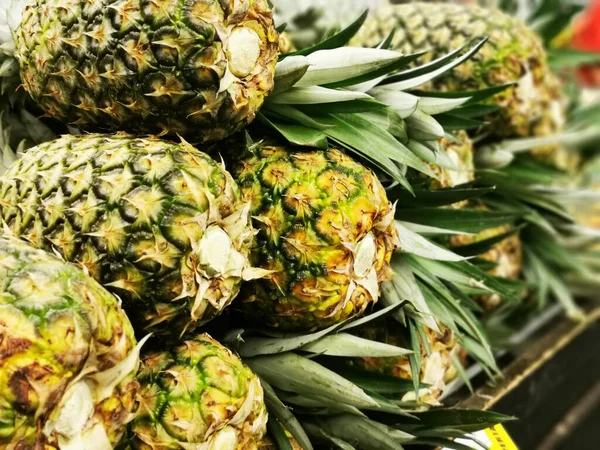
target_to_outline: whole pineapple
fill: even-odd
[[[439,399],[448,383],[457,378],[458,373],[454,360],[464,362],[466,354],[457,341],[453,331],[439,323],[440,333],[425,326],[426,343],[421,342],[421,354],[420,381],[431,386],[419,390],[418,400],[431,404],[437,404]],[[354,361],[355,365],[365,370],[408,380],[413,379],[410,363],[408,356],[401,357],[365,358]],[[358,334],[365,338],[405,348],[409,343],[408,330],[402,327],[396,321],[388,320],[382,324],[361,328]],[[415,400],[415,392],[410,392],[404,395],[403,400]]]
[[[24,449],[64,450],[87,449],[110,450],[120,439],[135,410],[138,385],[134,378],[138,365],[138,353],[132,327],[116,299],[92,279],[77,268],[13,238],[0,237],[0,447],[8,449]]]
[[[134,324],[156,332],[180,333],[212,319],[237,296],[242,279],[257,274],[249,266],[248,257],[255,233],[249,222],[249,205],[242,200],[237,185],[221,165],[185,142],[179,144],[153,139],[138,139],[126,136],[86,135],[64,137],[31,149],[0,178],[0,216],[10,232],[38,247],[51,251],[56,250],[68,261],[76,262],[106,287],[120,296]]]
[[[475,5],[428,2],[415,2],[404,4],[381,6],[369,19],[350,45],[374,46],[381,42],[395,29],[392,48],[409,53],[428,51],[419,61],[430,61],[483,37],[489,37],[489,41],[473,58],[453,70],[433,80],[426,88],[431,90],[451,92],[477,90],[514,82],[518,84],[492,97],[489,102],[501,106],[502,110],[489,117],[491,124],[486,130],[498,137],[545,136],[561,131],[565,118],[565,100],[560,91],[560,84],[547,65],[545,52],[540,38],[522,22],[495,9],[485,9]],[[537,151],[544,153],[554,149],[544,148]]]
[[[138,397],[140,406],[135,419],[130,425],[132,450],[173,449],[205,449],[256,450],[266,431],[267,413],[263,398],[263,391],[258,378],[230,351],[206,334],[202,334],[186,340],[174,349],[149,354],[144,357],[138,377],[141,387]]]
[[[83,128],[185,136],[190,141],[199,142],[222,139],[251,122],[265,98],[273,88],[274,72],[278,51],[278,39],[267,0],[241,0],[233,2],[196,0],[63,0],[30,0],[22,13],[22,19],[16,31],[16,56],[19,60],[24,87],[48,115]]]
[[[244,198],[250,202],[255,225],[259,229],[257,247],[253,254],[253,264],[273,272],[268,278],[252,281],[244,291],[246,312],[263,323],[284,329],[303,330],[318,329],[361,314],[379,298],[379,282],[388,279],[390,274],[389,261],[398,241],[393,221],[394,211],[381,184],[372,172],[334,148],[324,151],[309,151],[303,148],[281,146],[274,143],[262,143],[251,148],[248,155],[235,165],[232,171],[241,188]]]

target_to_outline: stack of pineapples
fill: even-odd
[[[464,378],[467,358],[480,364],[491,376],[498,372],[481,316],[500,305],[516,305],[531,286],[520,280],[524,244],[518,234],[527,220],[550,234],[561,227],[539,211],[561,215],[563,209],[530,185],[519,186],[519,196],[506,187],[508,145],[494,139],[539,136],[525,143],[534,160],[567,172],[578,158],[564,157],[562,130],[566,108],[537,37],[521,23],[502,14],[473,7],[423,4],[387,6],[337,32],[319,34],[319,43],[284,54],[268,0],[209,1],[205,0],[31,0],[6,2],[1,13],[3,156],[0,180],[0,447],[11,449],[199,449],[214,450],[322,448],[401,449],[403,445],[453,445],[451,438],[508,419],[492,413],[434,409],[450,380]],[[492,169],[475,178],[476,164]]]

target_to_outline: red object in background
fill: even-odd
[[[593,0],[591,4],[581,16],[575,21],[571,46],[577,50],[600,53],[600,0]],[[578,77],[583,85],[591,87],[600,87],[600,65],[587,65],[583,66],[578,69]]]

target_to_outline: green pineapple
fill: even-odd
[[[565,120],[565,99],[561,93],[559,81],[548,68],[545,52],[540,38],[522,22],[495,9],[485,9],[475,5],[462,5],[451,3],[432,3],[415,2],[406,4],[381,6],[369,19],[350,44],[360,46],[375,46],[386,38],[395,28],[392,48],[409,53],[432,50],[422,57],[420,61],[430,61],[468,44],[473,40],[489,36],[489,41],[473,58],[452,71],[433,80],[426,88],[430,90],[451,92],[477,90],[514,82],[518,84],[494,96],[489,102],[504,108],[490,117],[491,125],[485,129],[495,136],[504,137],[535,136],[548,136],[561,131]],[[544,155],[555,147],[536,149]]]
[[[141,387],[138,397],[140,407],[130,428],[132,450],[174,449],[241,450],[257,450],[259,442],[266,433],[267,413],[263,398],[263,391],[258,378],[230,351],[206,334],[202,334],[186,340],[176,347],[167,351],[155,352],[144,356],[138,377]]]
[[[22,11],[20,26],[15,30],[16,56],[20,64],[24,87],[47,115],[82,128],[157,134],[182,135],[195,142],[223,139],[250,122],[273,87],[274,71],[278,53],[278,39],[267,0],[244,0],[233,2],[223,2],[199,0],[120,0],[116,1],[102,0],[36,0],[29,3]]]
[[[458,372],[455,361],[465,364],[466,353],[459,344],[454,333],[448,328],[438,323],[441,333],[425,327],[424,332],[427,342],[421,342],[421,354],[420,381],[430,386],[419,389],[418,400],[428,404],[439,404],[439,398],[443,393],[447,384],[458,377]],[[387,357],[379,358],[367,357],[355,360],[353,364],[365,370],[408,380],[413,380],[409,356],[400,357]],[[400,347],[407,347],[409,343],[408,330],[403,328],[396,322],[391,319],[383,323],[361,328],[358,334],[364,338]],[[416,392],[409,392],[402,397],[404,401],[415,400]]]
[[[390,276],[389,260],[398,242],[393,222],[394,210],[381,184],[372,172],[334,148],[324,151],[308,151],[304,148],[262,143],[253,147],[247,156],[233,166],[233,173],[241,188],[244,198],[252,203],[251,212],[258,231],[258,246],[253,255],[253,263],[272,272],[270,277],[250,283],[245,291],[245,310],[263,323],[284,329],[317,329],[359,315],[378,299],[380,282]]]
[[[183,332],[208,321],[229,304],[237,294],[242,280],[261,273],[249,267],[248,257],[254,233],[249,221],[249,205],[242,200],[237,185],[221,165],[185,142],[179,144],[153,139],[137,139],[126,136],[87,135],[64,137],[31,149],[13,165],[0,181],[0,215],[8,230],[37,247],[52,251],[57,250],[66,260],[76,262],[101,283],[122,298],[134,324],[159,333]]]
[[[87,449],[110,450],[121,437],[135,410],[138,385],[134,377],[138,364],[138,350],[131,325],[115,298],[79,269],[13,238],[0,236],[0,447],[8,449],[26,449],[65,450]]]

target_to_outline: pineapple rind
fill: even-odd
[[[358,46],[374,46],[382,41],[395,29],[392,46],[395,50],[410,53],[429,51],[419,61],[430,61],[468,44],[473,40],[489,37],[488,41],[476,55],[454,70],[440,76],[422,88],[430,90],[451,92],[477,90],[514,82],[519,83],[486,101],[504,108],[488,118],[493,122],[486,130],[499,137],[544,136],[554,134],[562,128],[565,118],[565,100],[560,91],[560,83],[547,66],[546,57],[541,39],[522,22],[495,9],[485,9],[475,5],[464,5],[449,3],[431,3],[415,2],[407,4],[382,6],[372,15],[350,44]],[[541,148],[538,152],[547,153],[551,148]]]
[[[466,132],[461,130],[452,137],[445,137],[439,141],[440,147],[452,162],[457,170],[439,166],[434,164],[429,164],[436,177],[434,178],[428,178],[428,189],[442,189],[453,188],[471,182],[475,179],[474,152],[474,148],[473,143]]]
[[[523,267],[523,242],[519,233],[517,232],[496,244],[486,252],[477,257],[495,264],[493,268],[487,271],[490,275],[509,280],[518,280],[521,275]],[[504,226],[488,229],[474,235],[458,235],[450,238],[450,242],[452,246],[457,246],[474,244],[500,235],[506,233],[512,228],[509,224]],[[475,299],[487,312],[499,306],[502,302],[501,297],[497,294],[476,296]]]
[[[260,443],[258,449],[259,450],[278,450],[278,447],[274,440],[267,434]],[[296,440],[286,428],[285,431],[286,436],[289,440],[290,445],[292,450],[303,450],[302,448]]]
[[[127,131],[138,134],[164,134],[185,136],[190,142],[214,141],[224,138],[251,122],[266,96],[272,90],[278,51],[278,39],[267,0],[244,0],[233,2],[186,0],[91,0],[33,0],[26,5],[21,23],[16,32],[16,56],[19,61],[24,87],[47,115],[89,130]]]
[[[248,257],[255,233],[249,222],[249,205],[242,201],[238,187],[221,165],[185,142],[177,144],[161,140],[91,134],[80,136],[68,135],[31,149],[0,178],[0,216],[8,230],[39,248],[58,252],[67,260],[77,263],[106,287],[121,297],[134,325],[159,333],[181,333],[211,319],[230,303],[237,294],[242,280],[250,270]]]
[[[318,151],[267,144],[256,145],[233,169],[233,173],[240,186],[244,198],[251,202],[258,243],[253,255],[253,265],[272,271],[270,276],[250,283],[244,291],[244,308],[249,315],[262,323],[288,330],[306,330],[323,328],[361,314],[378,299],[380,282],[390,277],[389,261],[397,243],[397,237],[393,224],[393,209],[382,186],[373,173],[338,150]]]
[[[57,431],[61,429],[54,421],[59,421],[67,394],[84,385],[89,386],[93,399],[91,416],[76,417],[74,421],[85,427],[86,432],[100,426],[101,434],[113,444],[118,442],[136,407],[135,398],[138,386],[134,379],[137,363],[109,393],[101,394],[106,387],[94,383],[95,374],[114,368],[134,351],[136,343],[131,325],[115,298],[79,269],[13,238],[0,237],[0,345],[2,356],[0,360],[0,443],[3,448],[40,448],[55,450],[61,448],[66,436]]]
[[[138,378],[141,385],[139,396],[140,408],[130,427],[133,437],[131,444],[132,450],[146,450],[161,448],[188,450],[194,448],[244,450],[257,450],[259,442],[266,433],[267,413],[263,398],[263,391],[258,378],[230,351],[206,334],[202,334],[186,340],[172,350],[150,353],[143,358]]]
[[[426,344],[421,341],[421,356],[420,381],[431,386],[419,390],[417,401],[436,405],[447,384],[459,376],[453,359],[464,361],[466,354],[458,342],[453,332],[442,324],[438,324],[441,333],[425,327]],[[408,356],[401,357],[365,358],[354,360],[353,364],[365,370],[412,381],[413,376]],[[365,338],[401,347],[406,347],[407,339],[404,335],[405,330],[396,322],[389,320],[382,324],[359,329],[359,335]],[[402,396],[404,400],[415,400],[415,392],[410,392]]]

